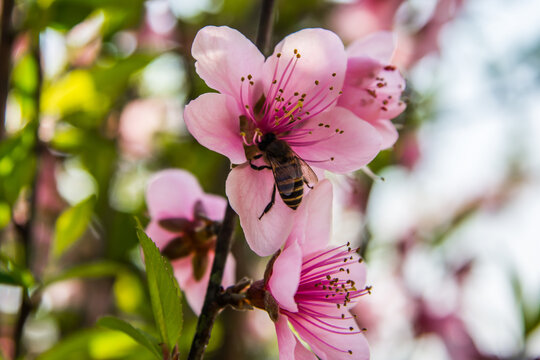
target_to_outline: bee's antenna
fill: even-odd
[[[374,181],[385,181],[385,178],[376,174],[366,165],[367,166],[362,167],[360,170],[371,179]]]

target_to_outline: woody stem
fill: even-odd
[[[196,331],[189,354],[188,360],[199,360],[203,358],[206,347],[209,341],[213,325],[218,314],[222,307],[218,301],[221,294],[221,286],[226,259],[230,250],[232,237],[236,222],[237,215],[228,203],[224,220],[217,239],[216,244],[215,255],[212,267],[204,303],[197,325]]]

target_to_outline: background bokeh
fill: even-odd
[[[380,153],[367,171],[332,179],[335,186],[333,241],[340,244],[349,241],[362,248],[372,292],[354,309],[369,341],[373,360],[398,359],[534,359],[540,356],[540,20],[540,3],[535,0],[366,0],[355,1],[277,0],[272,45],[289,33],[308,27],[326,27],[338,33],[346,44],[376,30],[394,30],[397,46],[394,60],[407,80],[407,110],[395,120],[401,136],[393,148]],[[11,76],[0,67],[0,82],[8,84],[5,117],[0,154],[0,358],[79,359],[149,359],[152,355],[125,335],[95,326],[96,320],[107,314],[116,315],[154,334],[155,330],[132,216],[147,219],[144,192],[148,178],[158,170],[173,167],[187,169],[196,175],[206,192],[222,194],[229,166],[227,159],[200,146],[186,131],[182,118],[183,105],[209,89],[195,73],[189,47],[197,31],[205,25],[228,25],[255,39],[260,3],[250,0],[21,0],[14,2],[10,48],[0,56],[12,60]],[[262,311],[236,312],[227,308],[218,319],[208,351],[207,359],[277,359],[277,349],[273,325]],[[257,258],[245,244],[238,227],[233,248],[237,260],[237,276],[262,277],[266,260]],[[186,305],[180,347],[181,359],[186,357],[197,320]]]

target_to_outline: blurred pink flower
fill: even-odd
[[[438,0],[432,13],[422,18],[423,22],[419,24],[412,24],[410,19],[419,18],[418,13],[424,10],[415,9],[409,2],[402,0],[358,0],[354,3],[338,5],[330,18],[330,26],[346,42],[352,42],[376,31],[387,30],[395,31],[398,39],[396,51],[392,63],[402,68],[410,68],[426,55],[439,52],[438,38],[442,27],[455,18],[463,4],[465,0]]]
[[[410,171],[414,170],[414,169],[422,156],[421,148],[415,131],[409,131],[402,135],[400,141],[396,154],[398,159],[398,163],[403,166]]]
[[[321,169],[344,173],[356,170],[370,162],[380,150],[380,136],[370,124],[358,118],[348,110],[336,105],[345,77],[347,57],[341,40],[332,32],[321,29],[305,29],[288,36],[276,46],[273,55],[266,60],[254,44],[237,31],[227,27],[208,26],[200,30],[193,43],[192,54],[197,61],[195,65],[198,73],[207,84],[221,93],[205,93],[186,105],[184,116],[188,130],[203,146],[227,156],[235,165],[256,159],[255,155],[262,152],[258,145],[272,137],[282,142],[317,171]],[[281,247],[293,226],[295,212],[278,198],[272,209],[259,221],[259,217],[270,200],[275,181],[270,170],[255,171],[247,164],[233,168],[227,180],[226,189],[231,205],[238,214],[248,243],[253,250],[261,256],[270,255]],[[264,158],[257,159],[257,167],[264,163]]]
[[[147,157],[154,151],[155,145],[154,136],[161,131],[174,130],[172,124],[169,124],[170,113],[176,113],[175,122],[180,115],[179,111],[174,104],[163,99],[154,98],[156,99],[138,99],[131,102],[125,106],[120,117],[119,128],[120,142],[120,146],[125,154],[135,158]]]
[[[170,2],[167,0],[155,0],[145,2],[145,14],[144,19],[138,31],[138,41],[141,48],[149,49],[157,51],[163,51],[178,46],[178,35],[176,26],[177,20],[174,16],[170,7]]]
[[[369,287],[364,287],[366,274],[364,264],[354,249],[345,245],[334,248],[327,248],[330,233],[332,194],[332,186],[328,180],[324,180],[311,193],[298,224],[289,238],[284,250],[272,259],[264,280],[254,284],[253,294],[263,294],[263,300],[253,304],[268,311],[275,324],[279,348],[280,359],[316,359],[315,355],[322,359],[369,359],[369,348],[363,333],[347,308],[355,305],[361,296],[369,292]],[[290,328],[289,322],[300,338],[307,343],[315,354],[310,353],[301,343]]]
[[[337,6],[335,10],[330,17],[330,26],[347,43],[363,37],[373,32],[384,30],[393,30],[394,20],[396,13],[398,9],[405,0],[358,0],[350,4],[344,4]]]
[[[378,32],[356,41],[347,48],[348,58],[348,64],[342,96],[338,99],[338,105],[346,108],[375,127],[381,136],[383,149],[391,147],[398,138],[398,132],[390,120],[400,114],[407,107],[400,97],[405,88],[405,81],[396,67],[390,64],[391,58],[394,51],[393,34],[389,32]]]
[[[414,321],[416,336],[432,333],[437,335],[443,341],[448,353],[450,359],[455,360],[481,360],[496,359],[496,357],[482,354],[475,344],[464,323],[455,311],[445,314],[435,311],[423,300],[417,298],[417,306],[416,317]]]
[[[214,255],[216,227],[223,218],[226,206],[226,200],[220,196],[204,193],[195,177],[187,171],[174,169],[170,169],[159,172],[150,180],[146,194],[147,203],[151,219],[146,231],[164,255],[170,258],[174,271],[175,276],[191,307],[196,314],[200,314],[207,287]],[[235,259],[229,254],[226,264],[223,281],[224,288],[235,283]]]

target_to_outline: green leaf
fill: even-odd
[[[16,264],[9,258],[4,254],[0,252],[0,283],[20,286],[27,289],[35,285],[35,280],[31,272],[27,269],[21,267]]]
[[[147,277],[153,312],[158,330],[162,340],[168,347],[169,351],[172,351],[179,338],[182,327],[182,312],[181,293],[175,278],[170,264],[160,253],[158,249],[155,245],[144,232],[138,223],[137,232],[138,238],[143,250],[146,267]]]
[[[95,199],[94,195],[63,212],[56,221],[54,238],[53,243],[53,249],[52,253],[55,258],[59,258],[69,247],[83,235],[90,221],[92,215]]]
[[[162,355],[160,346],[158,341],[153,337],[147,333],[118,318],[107,316],[99,319],[97,323],[100,326],[108,328],[114,330],[120,331],[126,334],[140,344],[144,346],[151,351],[153,355],[155,355],[157,359],[162,359]]]
[[[70,268],[59,274],[49,278],[44,281],[44,285],[47,286],[56,282],[74,278],[97,278],[116,275],[124,268],[121,264],[106,260],[104,261],[99,261],[75,266]]]
[[[155,359],[155,356],[125,333],[101,328],[92,328],[70,334],[45,352],[37,356],[37,360],[63,360],[67,359],[88,360],[94,360],[99,359],[103,360],[110,359],[136,360]]]

